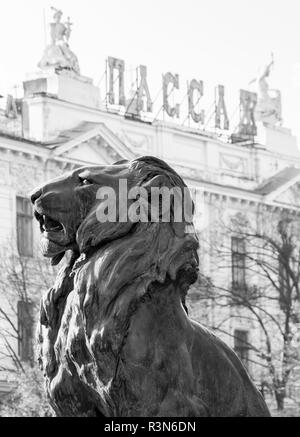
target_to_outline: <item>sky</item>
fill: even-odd
[[[204,94],[203,105],[209,107],[214,98],[214,86],[224,84],[229,115],[232,118],[238,106],[240,88],[249,88],[249,82],[256,77],[261,67],[269,63],[272,51],[275,58],[275,66],[269,80],[270,88],[279,89],[282,93],[284,126],[289,127],[300,138],[300,0],[154,0],[150,1],[140,0],[52,0],[10,0],[1,6],[0,25],[1,57],[0,66],[0,95],[4,93],[25,78],[26,73],[35,71],[49,37],[48,23],[51,18],[50,5],[62,9],[65,18],[69,16],[74,24],[70,44],[71,48],[78,56],[82,74],[92,78],[100,88],[104,86],[105,59],[111,55],[125,60],[127,81],[134,80],[134,68],[141,64],[148,67],[148,79],[152,100],[158,95],[158,109],[162,103],[162,98],[159,94],[162,74],[167,72],[178,73],[180,77],[180,91],[173,97],[180,102],[186,95],[186,81],[195,78],[204,82]]]

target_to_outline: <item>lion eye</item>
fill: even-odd
[[[90,179],[84,178],[79,176],[79,178],[81,185],[88,186],[88,185],[92,185],[92,181],[88,180]]]
[[[90,185],[93,183],[87,179],[84,179],[82,183],[84,185]]]

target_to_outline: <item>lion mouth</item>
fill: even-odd
[[[34,212],[35,216],[38,221],[40,225],[40,229],[42,233],[47,232],[47,233],[51,232],[59,232],[63,230],[63,225],[59,222],[47,215],[44,215],[40,214],[36,211]]]

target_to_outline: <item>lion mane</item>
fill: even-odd
[[[131,162],[123,161],[111,166],[76,170],[76,175],[87,170],[94,185],[83,190],[71,187],[67,196],[79,196],[79,212],[74,224],[75,233],[55,259],[60,259],[64,255],[65,260],[54,285],[42,298],[39,328],[39,362],[45,377],[46,389],[52,406],[58,416],[101,416],[114,417],[151,416],[268,415],[268,410],[235,354],[211,333],[188,318],[185,301],[189,286],[196,281],[198,274],[198,238],[192,230],[193,222],[176,223],[174,219],[174,203],[170,204],[170,222],[129,222],[101,223],[97,218],[97,208],[101,201],[89,192],[107,182],[115,187],[118,180],[125,177],[131,186],[145,187],[149,193],[152,187],[179,187],[183,190],[187,186],[176,172],[160,159],[145,156]],[[52,202],[65,192],[70,176],[39,188],[33,197],[33,204]],[[68,221],[68,214],[75,214],[71,209],[61,221]]]

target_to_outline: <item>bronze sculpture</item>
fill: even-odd
[[[54,264],[59,263],[67,250],[70,255],[68,261],[61,270],[53,287],[42,299],[40,319],[40,363],[45,375],[47,389],[52,407],[61,416],[148,417],[268,416],[269,412],[262,397],[256,389],[235,353],[220,340],[202,326],[188,318],[185,301],[189,286],[196,281],[198,270],[198,240],[195,234],[185,230],[191,223],[174,221],[173,203],[169,222],[141,222],[121,221],[101,223],[98,219],[97,209],[101,203],[97,194],[100,187],[107,186],[118,192],[120,179],[126,180],[129,188],[137,186],[150,190],[154,187],[186,187],[179,175],[164,162],[154,157],[144,157],[131,162],[124,161],[111,166],[78,169],[41,187],[31,195],[36,217],[41,224],[43,255],[51,257]]]

